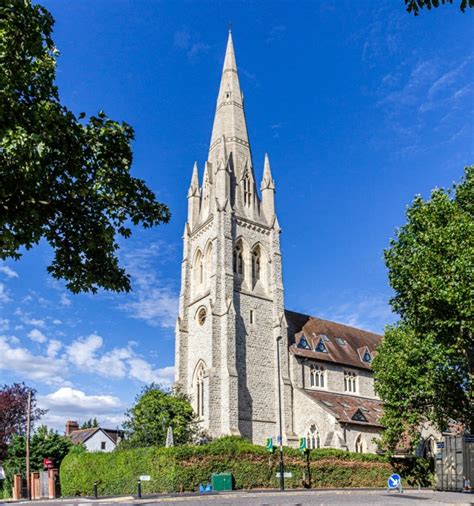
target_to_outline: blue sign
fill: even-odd
[[[393,474],[389,477],[388,482],[388,488],[391,489],[395,489],[400,488],[401,484],[401,479],[400,475],[396,474]]]

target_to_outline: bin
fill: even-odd
[[[231,473],[216,473],[212,475],[212,486],[214,491],[228,491],[233,490],[233,477]]]

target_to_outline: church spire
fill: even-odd
[[[214,162],[218,161],[222,141],[224,136],[228,150],[233,151],[236,144],[244,148],[248,153],[249,158],[250,154],[248,136],[243,105],[243,95],[241,91],[232,36],[232,32],[229,29],[229,33],[216,108],[209,152],[209,161]]]

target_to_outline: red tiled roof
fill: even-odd
[[[330,411],[335,415],[339,422],[361,425],[378,427],[382,427],[379,420],[383,413],[382,401],[360,397],[317,390],[308,390],[304,389],[302,392],[318,403],[325,409]],[[361,417],[361,413],[367,421],[360,421]],[[359,411],[360,414],[355,414]]]
[[[371,370],[371,365],[362,359],[367,349],[374,358],[376,347],[382,339],[380,335],[338,323],[286,310],[285,314],[288,324],[290,339],[290,352],[296,355],[324,361],[347,365],[363,369]],[[323,336],[327,336],[323,341],[328,353],[314,351]],[[298,343],[303,336],[311,347],[311,350],[297,347]],[[341,338],[346,344],[341,344]]]

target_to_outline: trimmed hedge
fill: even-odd
[[[151,475],[151,481],[142,483],[143,494],[167,492],[197,491],[200,483],[210,482],[212,473],[229,472],[234,475],[236,489],[269,488],[279,487],[276,475],[279,464],[278,451],[269,455],[264,448],[235,437],[225,437],[203,446],[184,446],[169,448],[154,447],[117,451],[109,453],[94,453],[70,454],[63,461],[59,470],[63,496],[92,496],[94,481],[98,482],[98,494],[102,496],[130,494],[136,494],[138,476]],[[392,468],[386,459],[377,455],[352,453],[340,450],[323,449],[310,452],[310,467],[313,487],[384,487]],[[303,486],[304,475],[307,471],[306,458],[296,450],[285,447],[285,471],[292,471],[293,477],[285,480],[286,486],[292,488]]]

